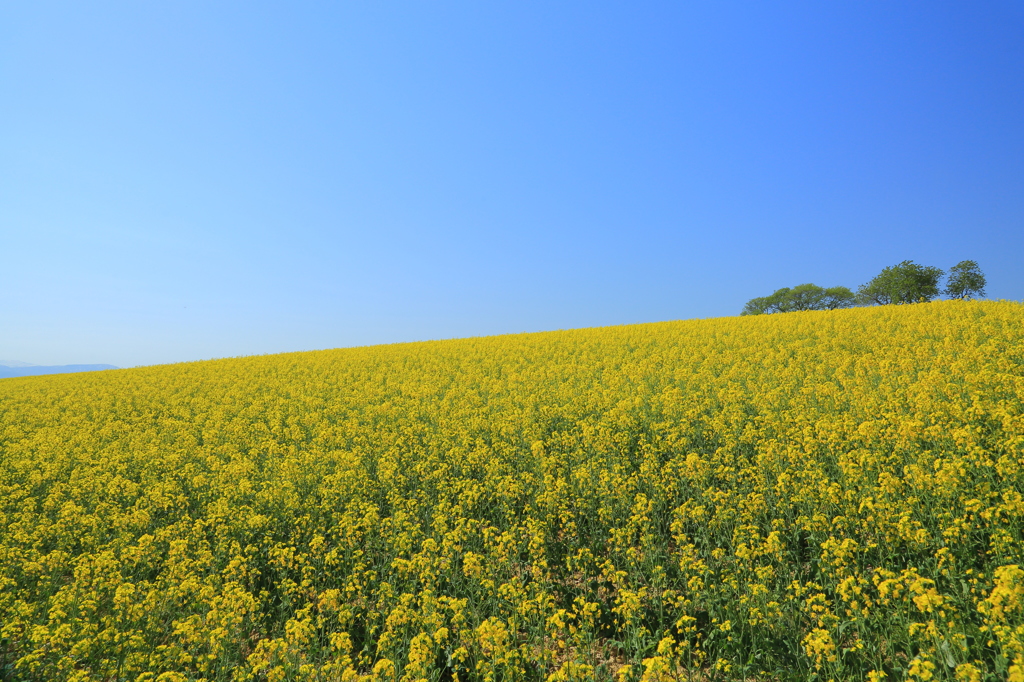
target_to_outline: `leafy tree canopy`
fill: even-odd
[[[876,278],[858,288],[858,299],[860,303],[885,305],[890,304],[902,304],[933,300],[940,295],[939,282],[944,270],[936,267],[919,265],[908,259],[898,264],[886,267]]]
[[[986,279],[977,263],[972,260],[965,260],[950,268],[946,289],[944,293],[949,297],[955,299],[967,299],[977,296],[985,296]]]
[[[771,296],[755,298],[747,302],[741,314],[746,315],[763,314],[809,310],[828,310],[849,307],[855,302],[855,294],[846,287],[840,286],[825,288],[809,283],[791,288],[787,287],[777,290]]]
[[[859,287],[856,294],[846,287],[840,286],[825,288],[809,283],[779,289],[769,296],[754,298],[747,302],[741,314],[750,315],[810,310],[829,310],[857,305],[880,305],[913,303],[932,300],[943,294],[953,299],[966,299],[985,295],[986,278],[975,261],[965,259],[950,269],[945,289],[940,289],[939,283],[944,273],[941,268],[919,265],[908,259],[898,264],[887,267],[871,281]]]

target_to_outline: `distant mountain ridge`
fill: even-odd
[[[0,378],[9,378],[27,376],[70,373],[94,371],[113,369],[120,369],[116,366],[105,364],[79,364],[55,366],[44,366],[28,365],[20,362],[13,366],[0,364]]]

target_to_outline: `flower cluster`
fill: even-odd
[[[0,675],[1,679],[152,682],[291,680],[366,682],[545,680],[821,679],[1024,679],[1024,307],[1014,302],[953,302],[677,322],[253,357],[87,374],[8,379],[0,383]]]

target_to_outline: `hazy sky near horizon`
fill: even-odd
[[[0,13],[0,357],[38,364],[107,363],[123,366],[358,345],[677,319],[736,315],[747,299],[802,282],[855,287],[902,259],[947,268],[964,258],[978,260],[989,279],[989,298],[1024,299],[1024,0],[970,2],[751,2],[281,3],[193,2],[3,3]]]

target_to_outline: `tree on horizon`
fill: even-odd
[[[772,314],[808,310],[831,310],[855,306],[905,304],[931,301],[943,294],[953,300],[965,300],[985,295],[986,279],[977,262],[972,260],[961,261],[950,269],[945,289],[940,288],[940,281],[945,273],[941,268],[916,264],[908,259],[895,265],[889,266],[867,283],[860,286],[856,294],[845,286],[825,288],[809,283],[778,289],[772,295],[751,299],[745,305],[740,315]]]
[[[881,305],[914,303],[931,301],[940,295],[939,281],[944,273],[941,268],[919,265],[910,260],[905,260],[898,264],[884,268],[881,273],[858,289],[858,302],[868,305],[873,304]]]
[[[950,270],[946,288],[944,292],[949,298],[962,300],[985,295],[986,278],[975,260],[965,260],[953,266]]]
[[[751,299],[745,306],[740,315],[750,315],[813,310],[830,310],[849,307],[855,302],[855,295],[848,287],[840,286],[825,288],[808,282],[792,288],[786,287],[779,289],[769,296]]]

